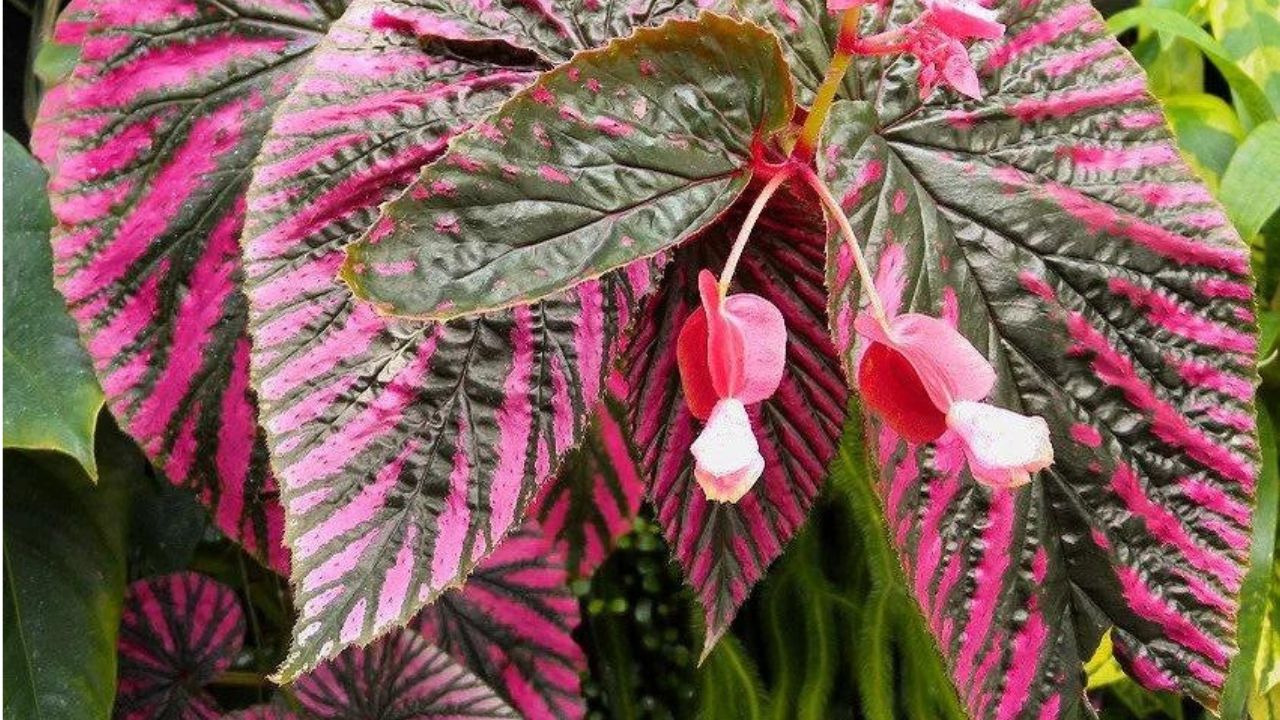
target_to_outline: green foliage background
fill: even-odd
[[[226,708],[262,702],[275,691],[264,678],[281,658],[292,618],[287,585],[220,536],[190,492],[170,486],[100,411],[101,396],[67,318],[52,294],[47,243],[48,219],[40,169],[15,140],[6,136],[4,148],[5,417],[4,426],[4,718],[108,718],[115,688],[114,642],[126,580],[191,567],[238,589],[250,620],[245,653],[211,688]],[[893,554],[858,439],[848,437],[812,517],[749,600],[729,634],[700,668],[695,664],[701,636],[692,602],[651,518],[643,516],[595,578],[577,584],[585,622],[577,633],[591,664],[584,682],[592,718],[808,719],[961,720],[964,716]],[[1266,467],[1260,484],[1252,569],[1246,580],[1240,620],[1242,652],[1232,669],[1220,715],[1225,718],[1280,719],[1280,571],[1275,552],[1280,492],[1273,427],[1280,418],[1280,213],[1280,0],[1146,0],[1139,4],[1098,0],[1111,24],[1146,69],[1185,155],[1217,195],[1252,250],[1257,277],[1261,333],[1259,416]],[[24,139],[41,83],[67,65],[45,42],[57,4],[9,0],[5,15],[6,54],[5,65],[5,131]],[[1190,701],[1144,691],[1123,675],[1104,644],[1088,667],[1091,697],[1103,718],[1188,720],[1213,716]],[[56,340],[39,348],[30,340],[39,336]]]

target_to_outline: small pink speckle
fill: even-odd
[[[632,126],[612,118],[603,117],[595,119],[594,127],[599,130],[612,137],[622,138],[630,135],[635,131]]]
[[[543,164],[538,169],[540,175],[548,181],[560,184],[568,185],[572,182],[570,177],[558,169],[549,165]]]
[[[601,84],[599,80],[595,78],[591,78],[586,81],[586,86],[591,92],[595,93],[599,93],[601,90]]]
[[[576,67],[569,67],[566,72],[568,76],[571,80],[575,81],[579,80],[580,76],[580,69]]]
[[[656,70],[654,63],[651,60],[645,59],[639,63],[639,70],[642,75],[646,76],[650,76],[654,74]]]
[[[1077,423],[1072,425],[1070,429],[1071,437],[1077,442],[1087,447],[1096,448],[1100,446],[1102,442],[1102,437],[1097,429],[1089,425]]]
[[[574,108],[567,106],[562,106],[558,111],[561,118],[566,121],[571,122],[581,122],[582,118],[581,114]]]
[[[458,234],[460,228],[457,216],[451,213],[441,214],[435,221],[433,226],[438,233],[454,235]]]
[[[395,231],[395,224],[394,220],[387,216],[383,216],[368,235],[368,240],[369,244],[376,244]]]
[[[642,119],[647,115],[648,107],[647,99],[643,96],[641,96],[634,101],[631,108],[634,116],[638,119]]]
[[[468,172],[476,172],[484,169],[484,164],[465,155],[461,154],[450,155],[449,163]]]
[[[555,97],[553,93],[544,86],[540,85],[532,89],[530,97],[536,102],[549,106],[555,104]]]
[[[431,192],[436,195],[447,196],[451,196],[455,194],[457,189],[456,185],[451,181],[444,179],[438,179],[431,183]]]
[[[501,143],[505,141],[505,137],[500,129],[491,123],[483,122],[476,125],[476,129],[479,134],[489,140],[496,143]]]
[[[623,247],[630,247],[634,245],[635,241],[632,237],[623,235],[620,239],[619,244]]]
[[[520,169],[512,164],[507,164],[502,166],[502,173],[509,178],[514,178],[520,174]]]
[[[892,202],[893,213],[902,214],[906,209],[908,201],[907,195],[905,191],[901,189],[895,191]]]
[[[1054,301],[1056,298],[1056,294],[1053,288],[1042,278],[1038,275],[1030,271],[1024,270],[1019,273],[1018,277],[1019,281],[1023,288],[1046,301]]]
[[[545,148],[549,148],[552,147],[552,143],[544,126],[540,123],[535,123],[532,127],[532,131],[538,143]]]

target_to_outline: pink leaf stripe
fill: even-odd
[[[555,539],[556,546],[574,577],[588,577],[602,563],[620,536],[631,530],[643,496],[646,483],[640,472],[637,454],[627,433],[623,406],[626,394],[625,383],[619,375],[610,378],[611,389],[608,398],[599,405],[582,445],[569,456],[555,478],[544,486],[529,516],[537,520],[546,535]]]
[[[291,83],[299,61],[323,35],[342,2],[268,0],[254,3],[205,0],[159,0],[145,3],[78,3],[61,23],[59,37],[82,43],[81,61],[69,81],[51,96],[36,132],[41,152],[51,168],[50,194],[58,223],[53,236],[56,279],[96,366],[113,413],[173,482],[199,490],[222,530],[277,569],[288,566],[280,541],[283,519],[254,420],[256,414],[249,390],[245,303],[239,292],[239,239],[250,167],[273,109]]]
[[[202,575],[187,572],[140,580],[130,586],[126,595],[119,634],[119,674],[115,716],[124,720],[150,720],[157,717],[214,720],[222,716],[213,698],[201,688],[228,667],[240,650],[245,630],[245,619],[236,596],[229,588]]]
[[[558,552],[533,521],[527,523],[478,566],[461,589],[446,594],[414,620],[414,627],[497,691],[522,717],[538,720],[558,719],[575,720],[584,716],[585,710],[579,679],[586,670],[586,658],[571,635],[579,622],[578,602],[568,587],[568,574]]]
[[[292,689],[302,707],[314,717],[329,720],[364,720],[371,718],[414,720],[473,720],[520,717],[480,680],[453,661],[446,653],[428,643],[413,631],[401,629],[367,647],[351,648],[297,680]]]
[[[953,321],[991,360],[1000,376],[992,402],[1049,420],[1057,462],[1020,492],[990,492],[966,475],[961,448],[946,435],[933,447],[912,447],[875,422],[869,426],[869,444],[881,463],[886,514],[910,582],[972,716],[997,719],[1074,717],[1085,709],[1078,667],[1111,623],[1117,654],[1131,675],[1150,688],[1183,692],[1214,704],[1233,653],[1234,617],[1248,550],[1256,453],[1252,405],[1254,334],[1246,252],[1218,207],[1184,166],[1132,59],[1107,35],[1095,10],[1076,0],[1043,0],[1032,4],[1006,3],[1000,14],[1011,30],[999,44],[976,51],[988,100],[956,106],[939,92],[924,107],[912,99],[913,88],[892,72],[868,94],[877,104],[845,103],[833,115],[821,168],[851,214],[891,305]],[[847,250],[831,246],[832,334],[849,363],[857,362],[850,327],[857,287]]]
[[[287,679],[353,643],[364,643],[413,617],[422,607],[459,582],[516,526],[538,487],[582,436],[639,297],[650,289],[655,265],[642,261],[539,303],[442,326],[384,318],[333,281],[347,244],[373,223],[379,205],[408,185],[420,167],[442,155],[449,140],[537,75],[538,64],[514,49],[494,55],[509,64],[468,60],[473,45],[446,47],[420,42],[412,29],[386,18],[435,12],[425,3],[359,0],[336,26],[275,118],[250,189],[244,245],[254,347],[254,381],[287,515],[299,620],[281,677]]]
[[[731,292],[750,292],[763,296],[781,309],[788,328],[787,371],[775,396],[748,409],[766,463],[763,477],[737,504],[710,503],[693,479],[690,447],[700,428],[681,395],[674,339],[687,317],[700,305],[695,281],[700,268],[721,268],[741,219],[741,207],[693,242],[679,249],[658,293],[651,299],[636,332],[628,374],[635,442],[642,452],[644,472],[653,478],[650,494],[666,537],[704,608],[707,632],[703,653],[708,653],[727,628],[749,592],[805,520],[833,456],[845,416],[848,395],[833,348],[827,336],[823,278],[824,232],[818,207],[781,194],[772,201],[744,253]]]

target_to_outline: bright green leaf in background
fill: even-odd
[[[1276,111],[1280,113],[1280,0],[1208,0],[1210,24],[1214,35],[1220,41],[1226,52],[1264,91]]]
[[[1271,121],[1255,128],[1240,146],[1222,176],[1219,198],[1226,208],[1229,216],[1245,240],[1252,240],[1280,206],[1280,121]]]
[[[16,140],[5,134],[3,150],[3,260],[4,304],[3,341],[4,357],[3,446],[58,451],[74,457],[96,479],[93,445],[94,427],[103,398],[90,361],[79,341],[76,328],[52,282],[52,256],[48,239],[53,220],[45,193],[46,173]]]
[[[130,482],[144,470],[138,454],[104,414],[104,425],[98,439],[100,457],[112,459],[97,486],[88,482],[83,471],[73,460],[57,454],[6,450],[4,456],[3,627],[4,718],[16,720],[103,720],[110,717],[116,686],[116,640],[125,582],[125,542]]]
[[[1245,137],[1244,131],[1233,109],[1219,97],[1203,93],[1182,93],[1163,98],[1164,111],[1175,133],[1182,153],[1194,170],[1213,188],[1217,188],[1239,144]]]

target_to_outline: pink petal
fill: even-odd
[[[830,12],[837,12],[868,4],[868,0],[827,0],[827,7]]]
[[[690,448],[695,458],[694,477],[710,501],[735,503],[750,490],[762,473],[764,463],[743,402],[729,397],[717,403],[706,426]]]
[[[943,79],[952,87],[962,94],[975,99],[981,99],[982,97],[978,76],[966,49],[957,41],[951,41],[948,48],[949,52],[942,68]]]
[[[935,406],[946,413],[955,401],[975,401],[985,399],[994,385],[996,377],[991,364],[967,339],[948,323],[937,318],[917,313],[908,313],[892,318],[887,335],[868,314],[862,314],[855,322],[855,327],[859,333],[871,340],[885,343],[903,355],[916,371]]]
[[[708,325],[707,350],[707,359],[711,380],[718,396],[722,398],[734,396],[743,385],[744,339],[741,328],[729,321],[723,311],[722,300],[716,278],[709,270],[702,270],[698,277],[699,290]]]
[[[953,404],[947,416],[947,424],[963,440],[970,469],[976,480],[993,487],[1006,488],[1018,486],[1030,481],[1030,473],[1049,467],[1053,462],[1053,452],[1047,424],[1043,418],[1023,415],[985,403],[963,401]]]
[[[1005,33],[1005,26],[995,20],[998,13],[969,0],[926,0],[926,10],[925,20],[950,37],[958,39],[997,39]]]
[[[775,393],[781,381],[785,367],[787,340],[785,321],[779,309],[769,301],[755,294],[744,293],[731,295],[724,302],[723,310],[730,323],[737,328],[743,341],[741,382],[733,396],[747,404],[761,402]]]

